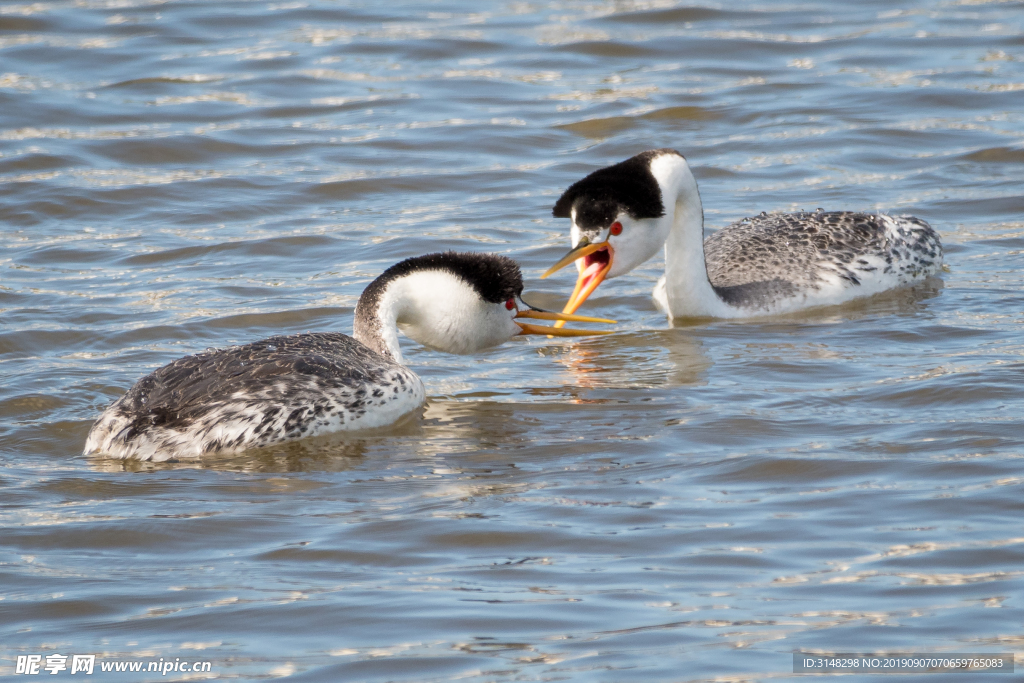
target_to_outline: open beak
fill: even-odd
[[[524,310],[518,311],[514,318],[529,318],[545,320],[554,320],[563,323],[567,321],[597,323],[616,323],[614,320],[546,311],[530,307]],[[524,335],[535,334],[540,335],[569,337],[610,334],[615,331],[608,330],[601,331],[591,330],[565,329],[517,322],[516,323],[522,330],[519,334]]]
[[[575,312],[605,278],[611,267],[614,255],[613,249],[607,241],[591,243],[585,237],[579,244],[542,275],[542,280],[572,262],[576,261],[579,272],[578,279],[574,290],[563,310],[563,314],[570,314]],[[555,328],[561,328],[564,322],[560,321],[555,323]]]

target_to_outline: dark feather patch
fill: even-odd
[[[519,295],[523,288],[522,276],[518,265],[511,259],[500,254],[450,252],[429,254],[407,259],[386,269],[364,292],[363,297],[374,288],[383,291],[390,282],[414,272],[437,270],[449,272],[466,282],[488,303],[501,303],[513,296]]]
[[[884,216],[877,214],[843,211],[819,212],[771,213],[745,218],[714,233],[704,241],[708,277],[715,290],[726,303],[747,308],[766,308],[777,301],[821,288],[826,278],[838,277],[854,287],[879,276],[893,275],[904,284],[935,271],[941,266],[942,251],[940,238],[926,222],[909,216]],[[882,274],[872,263],[884,262]]]
[[[664,215],[665,211],[659,186],[650,169],[651,162],[657,157],[667,154],[681,155],[673,149],[659,149],[644,152],[617,164],[597,170],[569,187],[557,201],[552,212],[557,218],[570,218],[574,208],[576,212],[576,225],[583,229],[607,227],[623,210],[635,219],[656,218]]]
[[[207,351],[178,359],[140,379],[119,401],[123,415],[130,420],[123,438],[127,442],[154,428],[182,430],[200,421],[210,413],[233,401],[272,405],[275,400],[283,402],[304,382],[320,384],[326,390],[355,390],[369,383],[381,383],[396,364],[381,358],[355,339],[341,333],[307,333],[298,335],[273,337],[245,345]]]

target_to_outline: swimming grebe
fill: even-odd
[[[569,187],[554,205],[553,216],[570,218],[573,249],[541,277],[546,277],[575,260],[579,271],[578,283],[563,312],[574,313],[602,281],[628,273],[665,247],[665,273],[654,290],[655,301],[671,318],[694,317],[734,318],[791,312],[810,307],[835,304],[920,281],[942,270],[942,247],[937,233],[924,221],[914,217],[844,211],[759,214],[720,229],[705,240],[703,236],[703,211],[697,185],[684,157],[673,149],[651,150],[594,172]]]
[[[87,437],[83,453],[144,460],[197,458],[209,453],[238,451],[314,435],[386,426],[423,404],[425,387],[419,377],[403,365],[397,329],[428,347],[463,355],[505,342],[515,335],[537,334],[569,336],[604,333],[553,328],[519,322],[520,318],[612,322],[607,320],[540,311],[525,304],[521,298],[523,286],[520,270],[515,261],[500,255],[448,252],[411,258],[390,267],[364,290],[356,307],[353,338],[340,333],[309,333],[274,337],[239,346],[205,352],[181,358],[145,376],[102,413]]]

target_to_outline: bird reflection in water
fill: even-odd
[[[603,389],[628,389],[663,388],[706,384],[706,372],[712,364],[702,347],[701,339],[686,329],[665,329],[617,335],[592,342],[569,345],[557,359],[570,378],[562,390],[571,393],[575,403],[600,402],[607,399],[600,396],[589,396],[580,390]]]

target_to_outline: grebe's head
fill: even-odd
[[[575,290],[564,310],[569,313],[575,311],[592,293],[603,280],[626,274],[654,256],[665,243],[672,225],[672,214],[667,215],[666,208],[675,199],[666,195],[669,187],[663,187],[668,176],[663,170],[686,162],[678,152],[669,148],[644,152],[617,164],[597,170],[569,187],[556,202],[552,212],[555,217],[572,219],[570,231],[573,249],[541,276],[545,278],[572,262],[576,262],[579,274]]]
[[[365,290],[357,308],[356,338],[360,338],[360,318],[373,317],[382,325],[390,318],[409,337],[426,346],[449,353],[466,354],[500,344],[517,335],[542,334],[557,336],[578,336],[609,333],[583,330],[564,330],[521,322],[525,318],[595,322],[615,322],[608,320],[541,311],[528,305],[521,298],[523,287],[521,272],[518,265],[508,257],[492,254],[445,252],[410,258],[389,268]]]

